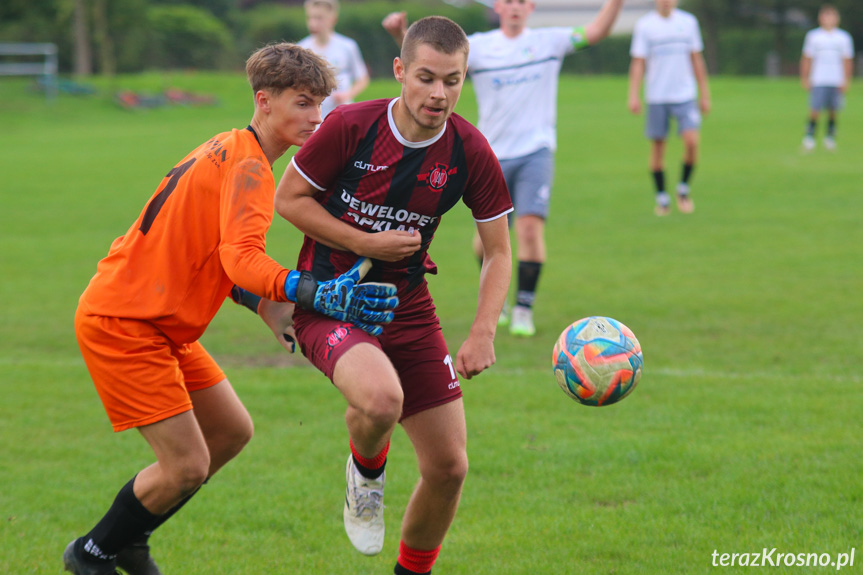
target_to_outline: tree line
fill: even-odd
[[[50,42],[58,45],[61,72],[85,77],[92,74],[112,75],[154,69],[241,69],[246,56],[260,46],[273,41],[296,41],[307,34],[301,0],[275,2],[263,0],[3,0],[0,4],[0,42]],[[741,74],[764,74],[766,55],[771,55],[782,73],[796,73],[804,31],[816,25],[821,0],[681,0],[681,7],[699,16],[705,41],[705,54],[712,73]],[[374,76],[388,76],[397,48],[379,24],[384,15],[395,10],[407,10],[413,19],[430,14],[447,15],[460,23],[468,33],[497,26],[493,12],[476,2],[461,9],[439,0],[385,0],[359,1],[343,0],[338,31],[356,39]],[[628,66],[629,37],[610,38],[578,58],[566,59],[565,71],[586,73],[625,73]],[[863,45],[863,0],[831,0],[842,14],[842,26],[852,34],[858,47]]]

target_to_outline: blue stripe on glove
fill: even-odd
[[[305,309],[313,310],[338,320],[351,322],[373,336],[379,336],[383,330],[383,325],[390,323],[394,317],[394,310],[398,304],[395,285],[387,283],[359,283],[373,265],[370,259],[364,257],[359,259],[351,269],[335,279],[324,282],[317,282],[309,272],[290,271],[286,280],[285,289],[287,297]]]

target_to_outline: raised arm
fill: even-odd
[[[609,35],[623,4],[623,0],[607,0],[594,20],[585,26],[585,33],[587,41],[590,45],[594,45]]]
[[[382,25],[387,32],[392,36],[399,47],[401,47],[402,43],[408,27],[407,22],[407,12],[392,12],[386,16],[382,22]]]

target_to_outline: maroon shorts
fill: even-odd
[[[402,297],[393,322],[385,326],[382,336],[375,338],[348,322],[341,322],[322,315],[297,308],[294,313],[294,326],[301,352],[331,380],[337,362],[346,351],[359,343],[369,343],[381,349],[391,361],[399,376],[404,393],[402,419],[420,412],[459,399],[462,395],[453,359],[447,350],[433,302],[425,282]]]

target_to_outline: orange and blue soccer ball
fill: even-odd
[[[642,374],[643,358],[640,344],[632,331],[619,321],[606,317],[596,316],[578,320],[563,330],[554,347],[552,362],[558,384],[566,394],[581,404],[592,406],[610,405],[623,399],[635,388]]]

